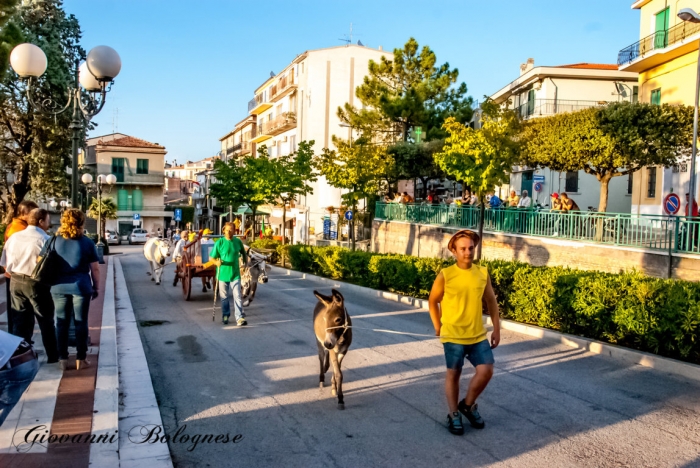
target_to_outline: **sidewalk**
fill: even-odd
[[[107,263],[100,266],[100,297],[91,303],[88,323],[91,343],[87,354],[92,367],[79,371],[74,370],[75,349],[71,348],[70,369],[62,374],[57,364],[47,364],[38,326],[35,328],[34,343],[39,354],[40,368],[36,378],[0,428],[0,467],[37,467],[49,464],[54,467],[74,467],[103,466],[118,467],[124,458],[124,446],[129,440],[119,429],[119,421],[126,410],[132,410],[124,405],[123,380],[133,380],[135,365],[139,384],[151,398],[157,414],[151,412],[148,424],[161,424],[147,367],[139,335],[135,323],[126,287],[119,288],[119,278],[124,279],[119,261],[107,256]],[[133,457],[124,465],[137,466],[148,460],[148,466],[172,466],[169,455],[165,460],[162,444],[137,446],[142,449],[137,457]],[[0,327],[6,331],[7,323],[5,288],[3,284],[0,290]],[[136,355],[122,361],[122,348],[136,351]],[[116,315],[117,303],[126,317]],[[161,463],[152,463],[156,455]]]

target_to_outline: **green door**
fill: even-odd
[[[528,92],[527,112],[527,116],[529,116],[533,114],[535,109],[535,91],[531,89]]]
[[[667,33],[669,26],[669,13],[670,9],[666,7],[666,9],[660,12],[655,16],[656,20],[655,26],[654,49],[661,49],[667,47],[667,41],[668,37]]]
[[[521,195],[523,190],[527,190],[529,196],[532,196],[533,190],[532,191],[533,185],[533,171],[526,171],[521,173]]]

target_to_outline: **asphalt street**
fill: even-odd
[[[483,431],[467,427],[465,436],[453,436],[444,428],[447,409],[443,393],[444,361],[442,347],[434,335],[427,311],[343,290],[354,327],[353,344],[344,362],[345,411],[339,411],[328,387],[318,389],[318,360],[311,316],[315,304],[314,289],[330,293],[328,284],[286,276],[272,269],[269,283],[259,285],[256,299],[247,309],[248,327],[222,326],[220,308],[212,322],[213,292],[202,293],[200,281],[195,279],[191,302],[184,302],[181,287],[172,287],[173,265],[167,267],[160,287],[150,281],[140,246],[112,247],[119,252],[163,420],[169,435],[180,429],[188,434],[242,434],[237,444],[169,443],[175,466],[223,466],[348,467],[373,466],[616,467],[700,467],[700,382],[636,366],[631,366],[559,344],[503,331],[501,345],[495,350],[496,368],[492,382],[478,402],[486,427]],[[464,385],[473,372],[465,365]]]

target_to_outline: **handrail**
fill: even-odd
[[[620,66],[630,63],[649,52],[655,50],[659,50],[682,41],[686,38],[700,32],[700,23],[689,23],[684,21],[664,31],[658,31],[642,39],[623,49],[619,52],[617,64]]]
[[[577,100],[541,99],[535,99],[514,107],[514,111],[522,118],[527,118],[534,115],[552,115],[567,112],[572,112],[592,107],[595,107],[607,104],[607,101]]]
[[[628,213],[566,212],[545,210],[506,208],[486,208],[484,218],[484,230],[492,232],[501,232],[540,237],[546,237],[627,247],[641,248],[667,252],[700,254],[700,217],[652,215],[633,215]],[[375,219],[460,228],[477,229],[480,215],[478,206],[435,205],[388,203],[376,203]]]

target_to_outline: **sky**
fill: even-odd
[[[197,160],[215,155],[220,149],[220,139],[247,115],[247,103],[271,72],[279,72],[297,56],[307,50],[341,45],[353,27],[353,42],[361,41],[365,46],[387,50],[402,47],[411,36],[434,51],[440,64],[447,62],[459,71],[459,82],[467,83],[469,95],[480,101],[518,77],[520,64],[533,57],[536,65],[560,65],[583,62],[596,63],[616,63],[617,51],[639,40],[639,11],[630,9],[633,0],[447,0],[421,1],[353,0],[349,1],[323,0],[249,1],[227,0],[64,0],[65,11],[78,17],[83,33],[82,44],[86,51],[97,45],[110,45],[121,55],[122,67],[102,112],[93,120],[99,125],[90,136],[121,132],[166,146],[168,161]]]

